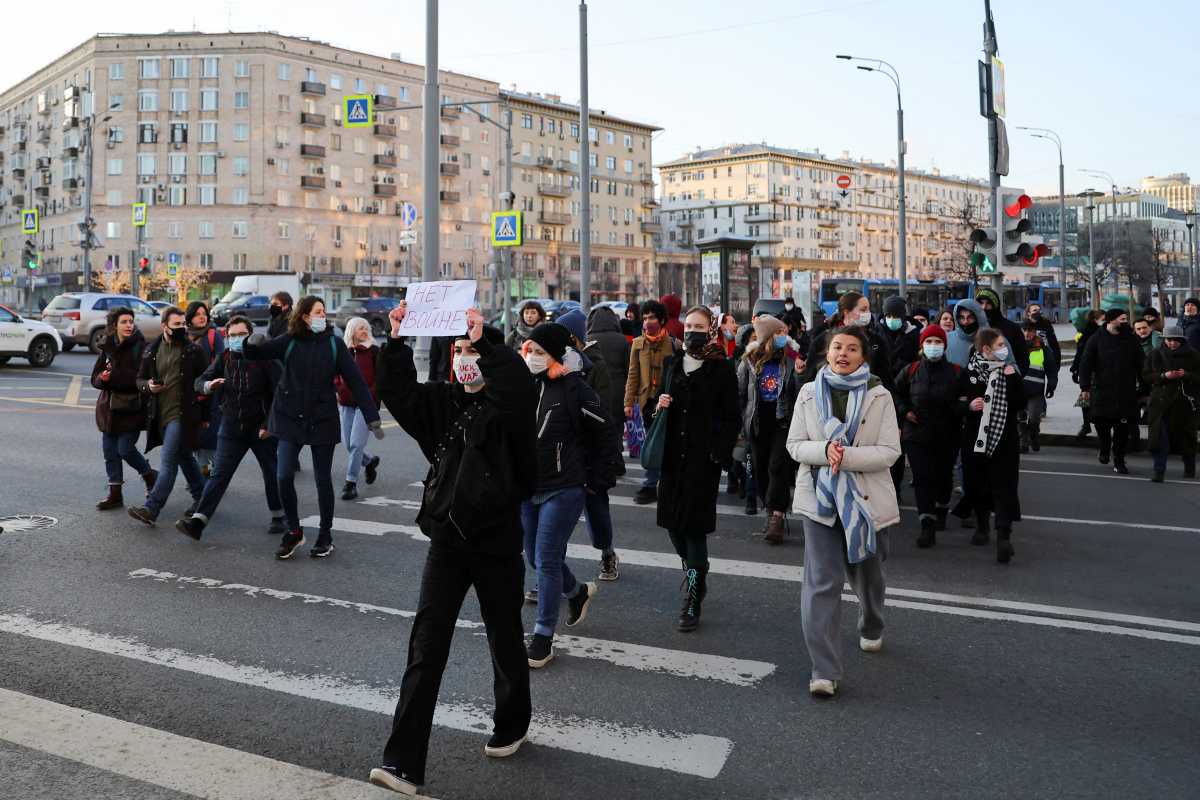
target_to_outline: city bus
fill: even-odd
[[[854,278],[833,278],[823,280],[821,284],[819,306],[827,318],[836,313],[838,298],[847,291],[857,292],[867,297],[873,312],[878,317],[882,317],[884,299],[899,294],[899,283],[898,279]],[[909,281],[906,286],[909,308],[941,308],[946,305],[948,298],[948,286],[942,279],[933,281]]]

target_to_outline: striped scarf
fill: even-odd
[[[853,564],[861,563],[876,553],[876,533],[874,523],[860,489],[856,475],[843,469],[835,473],[826,464],[816,471],[815,482],[818,522],[831,527],[840,519],[845,535],[848,561]],[[836,374],[827,365],[816,375],[815,397],[825,439],[850,446],[857,432],[871,374],[868,365],[864,364],[852,374],[844,376]],[[832,409],[832,393],[834,389],[848,391],[844,422],[838,419]]]
[[[973,352],[968,363],[971,384],[984,384],[984,407],[977,430],[973,451],[991,457],[997,448],[1005,431],[1009,410],[1007,394],[1007,385],[1004,374],[1005,362],[990,360],[977,352]]]

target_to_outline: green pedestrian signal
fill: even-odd
[[[996,271],[995,266],[985,254],[980,252],[976,252],[971,254],[969,261],[972,268],[981,274],[994,274]]]
[[[40,266],[40,255],[37,251],[35,242],[32,240],[26,240],[23,246],[22,255],[22,263],[27,270],[37,270]]]

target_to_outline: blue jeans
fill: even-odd
[[[299,466],[299,454],[304,445],[280,439],[278,443],[276,480],[290,531],[294,531],[300,528],[297,497],[294,478]],[[334,495],[331,476],[333,454],[336,444],[322,445],[309,445],[313,463],[314,475],[317,490],[320,519],[319,534],[328,534],[332,527],[334,507]]]
[[[261,469],[268,508],[273,516],[282,516],[282,506],[278,490],[276,453],[277,443],[274,438],[260,439],[255,431],[249,434],[227,437],[223,435],[218,438],[215,465],[205,486],[196,514],[207,520],[211,519],[222,499],[233,476],[247,451],[252,451]]]
[[[182,471],[193,499],[198,502],[205,486],[205,480],[195,459],[193,452],[184,446],[181,420],[176,420],[167,424],[163,432],[158,480],[147,497],[146,508],[156,517],[168,500],[173,489],[178,472]]]
[[[363,465],[374,457],[367,451],[366,446],[370,432],[364,417],[358,407],[339,406],[341,421],[342,439],[349,453],[345,480],[349,482],[357,482],[359,473]]]
[[[660,470],[656,469],[645,469],[644,474],[644,478],[642,484],[642,488],[656,488],[660,478]]]
[[[145,475],[152,467],[137,448],[140,430],[123,433],[102,433],[102,446],[108,482],[111,486],[123,484],[123,473],[122,462],[128,463],[139,475]]]
[[[537,505],[528,500],[521,504],[521,516],[524,533],[524,548],[526,560],[537,573],[538,607],[534,633],[552,637],[556,627],[562,598],[575,596],[581,587],[565,563],[568,542],[585,504],[583,487],[573,487],[561,491],[543,503]]]
[[[607,491],[600,491],[593,494],[586,494],[585,501],[585,508],[586,522],[593,547],[605,553],[612,551],[613,539],[613,526],[609,499]]]

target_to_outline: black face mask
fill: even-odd
[[[977,321],[969,324],[964,324],[960,323],[960,327],[965,334],[972,336],[978,331],[979,325]]]
[[[707,344],[710,338],[709,333],[701,331],[694,331],[685,333],[685,343],[686,349],[690,354],[695,355],[699,354]]]
[[[271,305],[270,308],[269,313],[272,318],[276,318],[283,314],[283,307],[275,305]]]
[[[176,343],[185,343],[188,339],[188,332],[186,328],[172,328],[170,331],[170,338]]]

